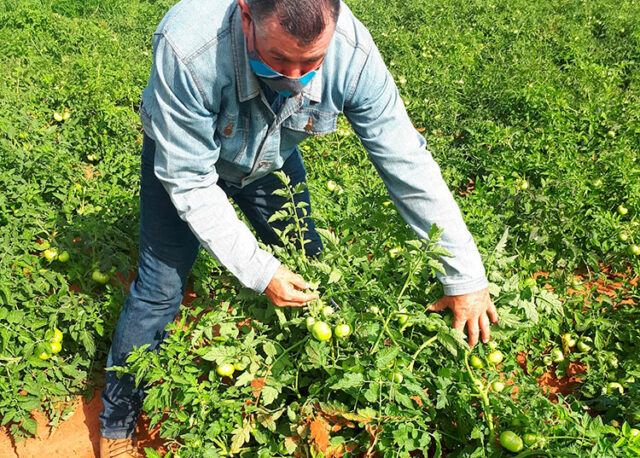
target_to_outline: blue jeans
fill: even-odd
[[[167,193],[153,172],[155,142],[145,135],[143,141],[141,171],[139,252],[140,256],[137,276],[132,283],[115,331],[106,366],[123,365],[132,348],[150,344],[149,350],[156,350],[167,335],[165,328],[177,315],[186,287],[186,280],[199,251],[200,244],[185,222],[180,219]],[[101,394],[104,407],[99,416],[101,423],[101,433],[103,437],[114,439],[133,437],[144,397],[144,386],[136,387],[132,376],[126,375],[119,379],[113,371],[106,371],[106,385]],[[241,209],[263,242],[269,244],[280,244],[279,240],[272,228],[284,229],[288,221],[268,223],[269,217],[285,203],[286,199],[272,195],[272,191],[283,186],[274,174],[270,174],[240,189],[220,181],[219,185]],[[284,163],[282,170],[291,178],[292,185],[306,180],[306,172],[298,148]],[[308,231],[304,234],[308,242],[305,246],[306,255],[313,256],[319,254],[322,248],[321,240],[311,219],[307,216]],[[309,202],[308,190],[296,197],[297,201]]]

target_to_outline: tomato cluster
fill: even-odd
[[[51,336],[48,342],[44,342],[40,344],[38,351],[38,357],[42,360],[46,360],[50,358],[53,354],[57,354],[62,350],[62,346],[63,334],[58,328],[54,328],[53,331],[50,331]]]
[[[329,341],[333,335],[340,339],[344,339],[348,338],[352,331],[350,324],[346,323],[340,318],[336,314],[334,307],[327,305],[323,305],[322,301],[319,299],[309,307],[310,315],[306,317],[305,325],[315,339],[322,342]],[[334,321],[338,323],[332,328],[327,321]]]

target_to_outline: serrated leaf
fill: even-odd
[[[26,419],[22,422],[22,426],[29,434],[34,435],[37,433],[37,422],[30,418]]]
[[[376,357],[376,367],[379,369],[383,369],[389,367],[393,362],[399,353],[398,347],[388,347],[383,349],[379,351]]]
[[[315,366],[322,366],[326,365],[328,356],[330,351],[329,347],[318,342],[314,341],[309,341],[305,348],[306,353],[309,359],[309,362]]]
[[[444,347],[448,351],[454,356],[458,355],[458,349],[468,348],[466,343],[464,334],[460,330],[443,327],[438,330],[437,339]]]
[[[330,284],[338,282],[342,276],[342,274],[339,270],[335,269],[332,270],[327,283]]]
[[[345,373],[341,379],[337,382],[333,384],[330,388],[334,390],[344,390],[361,385],[364,380],[362,373]]]
[[[439,241],[444,231],[444,229],[439,227],[438,225],[434,223],[431,227],[428,234],[429,240],[434,243]]]
[[[252,428],[253,430],[251,423],[246,419],[245,419],[242,426],[237,426],[233,431],[231,446],[231,453],[238,453],[244,444],[250,440],[250,435]]]
[[[535,324],[538,324],[539,317],[536,305],[533,301],[527,300],[520,300],[518,304],[520,308],[524,310],[526,317]]]
[[[270,405],[278,397],[279,393],[279,391],[275,388],[271,386],[266,386],[262,388],[261,399],[261,403],[266,406],[266,405]]]

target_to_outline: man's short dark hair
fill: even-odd
[[[340,0],[247,0],[250,8],[252,17],[258,24],[275,13],[279,22],[286,32],[300,41],[304,45],[313,42],[323,31],[327,25],[327,19],[330,18],[335,23],[338,19],[340,7]]]

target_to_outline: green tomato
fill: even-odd
[[[498,342],[494,340],[490,340],[487,344],[487,345],[490,349],[494,350],[498,348],[499,344]]]
[[[70,257],[70,256],[67,250],[63,251],[58,255],[58,261],[64,263],[68,261]]]
[[[330,181],[327,181],[326,186],[328,191],[333,192],[336,190],[337,186],[336,182],[332,180],[328,180]]]
[[[503,361],[504,357],[503,353],[499,350],[495,350],[489,354],[487,358],[490,363],[496,365]]]
[[[390,249],[389,250],[389,254],[391,258],[396,258],[401,251],[402,251],[402,247],[394,247]]]
[[[564,345],[569,348],[573,348],[576,344],[576,340],[575,336],[571,333],[566,333],[562,335],[562,339],[563,345]]]
[[[241,361],[238,361],[234,362],[233,366],[236,371],[243,371],[245,370],[247,365]]]
[[[521,438],[515,433],[511,431],[507,430],[502,432],[500,436],[500,443],[502,447],[511,452],[516,453],[523,449],[523,442]]]
[[[403,325],[407,323],[408,319],[407,310],[406,308],[402,308],[396,316],[398,321],[400,325]]]
[[[345,338],[349,336],[351,332],[351,328],[349,324],[340,324],[334,328],[334,332],[337,337],[340,338]]]
[[[59,113],[55,111],[53,116],[55,121],[59,122],[63,121],[63,116]]]
[[[228,363],[224,363],[219,365],[218,365],[216,369],[217,374],[221,376],[230,376],[234,373],[234,369],[235,370],[233,365]]]
[[[629,238],[629,235],[625,232],[620,232],[618,235],[618,240],[622,242],[626,242]]]
[[[620,383],[616,382],[609,382],[607,385],[607,393],[610,395],[614,395],[618,394],[620,395],[624,393],[624,389]]]
[[[502,392],[505,388],[506,386],[503,382],[499,381],[494,381],[491,386],[493,391],[498,393]]]
[[[323,317],[326,318],[334,314],[334,308],[330,306],[324,306],[321,312]]]
[[[640,430],[636,429],[637,428],[632,428],[630,431],[630,437],[633,438],[638,437],[636,436],[640,435]]]
[[[60,342],[51,342],[50,345],[51,345],[52,353],[55,354],[60,352],[62,348],[62,346]]]
[[[614,138],[616,135],[615,131],[611,130],[610,129],[607,133],[608,136],[612,138]]]
[[[51,342],[61,342],[63,338],[63,334],[58,328],[54,328],[53,333],[53,335],[51,339]]]
[[[38,356],[41,360],[45,360],[49,359],[52,355],[46,351],[42,350],[38,355]]]
[[[96,282],[100,284],[106,284],[109,280],[109,274],[101,272],[102,271],[95,269],[92,273],[92,279]]]
[[[472,355],[470,359],[470,362],[471,366],[477,369],[480,369],[484,367],[484,364],[482,360],[479,356],[475,355]]]
[[[66,110],[65,110],[63,114],[63,118],[65,121],[69,119],[70,117],[70,112]]]
[[[311,328],[316,322],[315,318],[310,316],[309,315],[306,319],[306,326],[308,330],[311,330]]]
[[[617,210],[619,214],[624,216],[625,215],[628,213],[628,209],[622,204],[620,204],[617,208]]]
[[[592,347],[591,348],[592,339],[586,336],[581,338],[580,339],[577,344],[577,350],[584,353],[591,351]]]
[[[522,180],[520,184],[520,188],[521,190],[525,190],[529,188],[529,184],[528,181],[524,180]]]
[[[523,435],[523,441],[526,446],[530,447],[538,442],[538,436],[534,434],[531,433],[527,433]]]
[[[403,383],[402,382],[404,378],[402,373],[398,372],[393,372],[390,377],[390,380],[397,384]]]
[[[602,187],[603,183],[603,181],[599,178],[593,181],[593,186],[594,188],[598,188]]]
[[[632,255],[636,256],[640,256],[640,246],[638,245],[633,245],[629,246],[629,253]]]
[[[318,321],[312,326],[311,331],[313,337],[319,341],[328,341],[332,336],[332,331],[328,324],[322,321]]]
[[[536,286],[537,282],[535,278],[531,277],[527,277],[524,282],[525,286],[531,287]]]
[[[553,362],[559,363],[565,360],[562,350],[561,350],[557,348],[551,351],[551,358]]]
[[[50,262],[56,259],[58,255],[58,252],[56,248],[51,248],[44,250],[44,257]]]
[[[483,381],[479,379],[475,379],[474,382],[475,386],[481,391],[484,391],[485,387]]]

